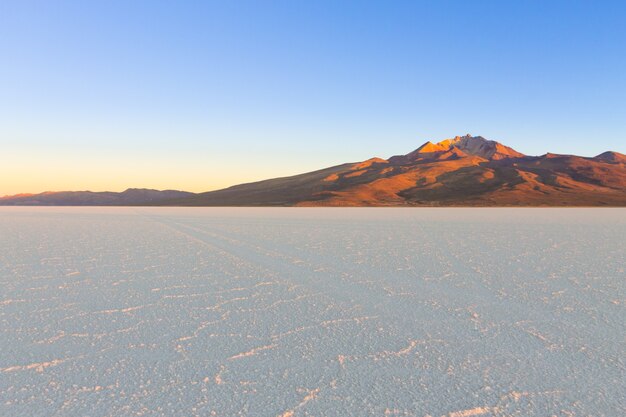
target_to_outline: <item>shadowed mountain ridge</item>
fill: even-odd
[[[194,193],[174,190],[158,190],[131,188],[121,192],[109,192],[75,191],[47,192],[36,194],[20,194],[12,196],[0,197],[0,205],[25,205],[48,206],[109,206],[132,205],[142,205],[169,200],[189,197],[195,195]]]

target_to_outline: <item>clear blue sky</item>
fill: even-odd
[[[572,153],[590,156],[609,149],[626,153],[626,1],[407,1],[278,1],[3,1],[0,5],[0,194],[66,189],[121,190],[127,187],[173,188],[204,191],[246,181],[293,174],[345,162],[409,152],[427,140],[438,140],[469,132],[502,142],[526,154]]]

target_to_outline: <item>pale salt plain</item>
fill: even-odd
[[[621,416],[626,414],[625,384],[626,336],[626,209],[367,209],[219,208],[1,208],[0,219],[0,415],[5,416],[421,416]]]

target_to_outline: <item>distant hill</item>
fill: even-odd
[[[0,205],[56,206],[112,206],[135,205],[144,205],[152,203],[156,203],[174,199],[187,198],[196,194],[188,192],[172,190],[161,191],[149,189],[128,189],[122,192],[102,192],[80,191],[46,192],[38,194],[21,194],[13,196],[0,197]]]
[[[198,194],[170,190],[164,191],[130,189],[121,193],[63,192],[16,196],[0,198],[0,205],[144,205],[167,206],[626,206],[626,155],[615,152],[605,152],[595,157],[549,154],[538,156],[527,156],[498,142],[478,136],[466,135],[444,140],[437,143],[427,142],[408,154],[393,156],[388,159],[374,158],[361,162],[344,164],[294,176],[265,180]]]
[[[172,205],[195,206],[438,206],[626,206],[626,156],[616,152],[606,152],[594,157],[548,154],[541,156],[527,156],[498,142],[475,136],[467,135],[435,143],[427,142],[412,152],[387,159],[374,158],[358,163],[348,163],[304,174],[244,184],[167,202]]]

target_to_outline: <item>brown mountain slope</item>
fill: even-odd
[[[153,204],[156,205],[207,206],[288,206],[313,199],[322,192],[326,190],[334,175],[348,171],[353,166],[359,164],[345,164],[304,174],[238,185],[224,189],[200,194],[190,198],[171,200],[164,204]],[[363,164],[368,165],[365,161]]]
[[[168,201],[168,205],[218,206],[422,206],[626,206],[626,156],[615,152],[607,152],[593,158],[548,154],[538,157],[526,156],[497,142],[467,135],[435,143],[428,142],[409,154],[391,157],[387,160],[375,158],[359,163],[345,164],[310,173],[240,185],[191,197]]]

